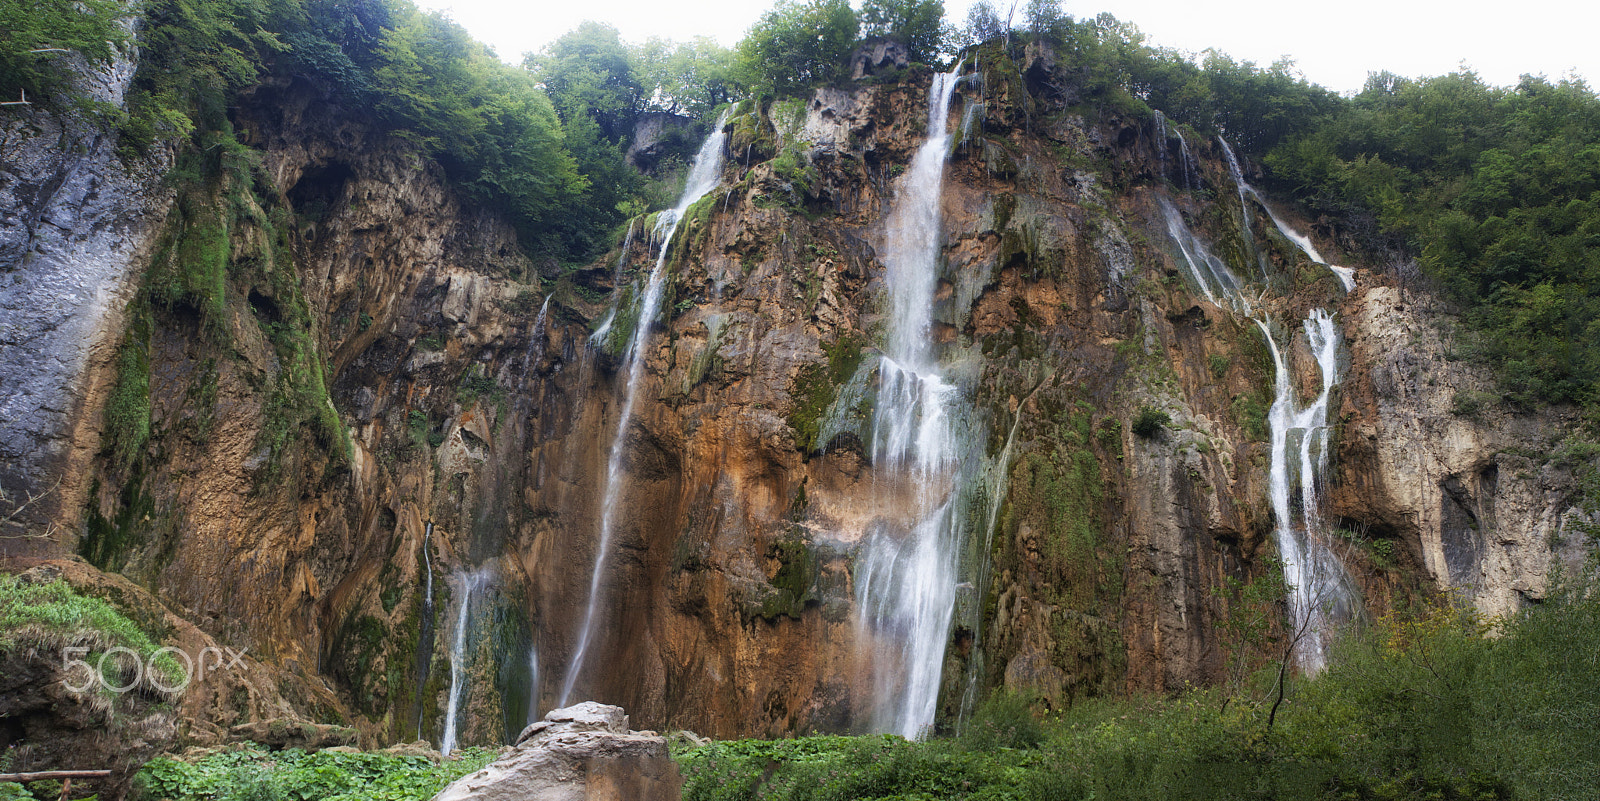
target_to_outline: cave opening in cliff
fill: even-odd
[[[331,161],[324,164],[310,166],[305,169],[300,178],[285,194],[298,215],[313,222],[320,222],[325,219],[343,195],[348,182],[355,177],[354,170],[346,163],[339,161]]]

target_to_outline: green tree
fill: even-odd
[[[777,4],[763,15],[737,47],[737,69],[743,83],[757,90],[782,96],[795,94],[811,86],[842,78],[848,65],[849,55],[857,40],[860,22],[846,0],[780,0]]]
[[[703,119],[719,106],[735,99],[741,93],[734,76],[734,52],[703,36],[688,42],[678,42],[652,37],[642,45],[631,49],[631,58],[646,108]]]
[[[964,33],[965,43],[969,46],[983,43],[1006,34],[1006,24],[1000,19],[993,4],[988,0],[979,0],[969,8]]]
[[[865,0],[860,13],[862,35],[881,36],[899,42],[907,48],[909,60],[916,62],[930,63],[936,60],[947,47],[948,30],[944,24],[944,8],[942,0]]]
[[[585,20],[578,27],[554,41],[544,51],[527,56],[524,66],[543,83],[564,123],[579,115],[586,115],[600,127],[602,136],[615,144],[631,134],[635,116],[649,99],[635,74],[632,56],[613,26]]]
[[[105,64],[127,40],[127,33],[117,20],[127,13],[121,4],[112,0],[0,0],[0,101],[18,100],[23,92],[31,92],[30,102],[50,99],[49,94],[68,85],[73,77],[71,69],[62,59],[66,51],[79,54],[91,65]]]

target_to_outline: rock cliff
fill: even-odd
[[[877,481],[867,441],[883,329],[885,217],[925,128],[929,70],[912,65],[899,75],[731,112],[721,183],[686,214],[666,253],[668,281],[660,319],[638,320],[638,291],[661,246],[644,219],[599,263],[573,268],[530,261],[506,222],[458,193],[443,170],[301,79],[260,85],[233,117],[260,163],[206,184],[167,190],[159,163],[127,170],[84,124],[41,118],[7,125],[0,213],[6,227],[0,285],[0,444],[7,498],[50,497],[11,519],[0,550],[14,564],[82,555],[73,575],[179,620],[193,641],[249,650],[249,669],[224,690],[191,690],[184,702],[184,737],[215,741],[232,726],[275,717],[353,724],[372,742],[439,741],[448,723],[459,743],[506,742],[560,699],[589,593],[609,455],[618,436],[626,339],[649,325],[635,409],[624,431],[619,513],[600,585],[599,626],[575,694],[625,706],[646,724],[730,737],[872,727],[871,642],[858,617],[858,556],[867,531],[903,525],[909,487]],[[1274,365],[1258,328],[1206,298],[1184,270],[1161,204],[1248,275],[1263,307],[1290,329],[1312,306],[1332,308],[1345,341],[1326,484],[1328,532],[1371,613],[1456,588],[1491,615],[1540,598],[1549,568],[1573,547],[1577,510],[1571,464],[1550,456],[1572,422],[1559,410],[1520,415],[1465,404],[1488,377],[1449,354],[1448,313],[1391,265],[1353,263],[1339,220],[1292,220],[1357,272],[1353,291],[1277,234],[1259,206],[1244,204],[1217,144],[1131,111],[1080,105],[1072,75],[1038,52],[1028,65],[984,57],[959,87],[949,123],[960,132],[945,169],[933,339],[970,406],[975,480],[938,706],[941,723],[996,685],[1031,690],[1058,706],[1080,697],[1222,681],[1238,643],[1225,627],[1244,583],[1274,571],[1267,421]],[[1302,336],[1286,356],[1300,393],[1314,394],[1318,367]],[[52,150],[61,135],[81,137],[83,148]]]

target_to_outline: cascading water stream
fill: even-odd
[[[596,612],[600,602],[600,587],[618,505],[626,437],[644,370],[644,351],[662,299],[668,251],[679,222],[690,206],[713,189],[719,182],[726,136],[723,129],[726,118],[726,112],[717,121],[697,155],[676,207],[658,215],[655,233],[660,241],[657,259],[648,279],[633,333],[623,357],[627,370],[627,379],[623,389],[624,398],[607,464],[606,481],[602,499],[600,534],[585,613],[560,696],[560,706],[566,706],[579,676],[592,638]],[[607,328],[615,318],[614,311]]]
[[[1179,249],[1190,275],[1208,299],[1251,319],[1261,331],[1274,361],[1275,399],[1268,416],[1271,441],[1270,491],[1275,520],[1274,534],[1287,583],[1291,588],[1290,611],[1297,656],[1304,671],[1317,672],[1325,665],[1332,623],[1351,618],[1355,610],[1353,586],[1344,568],[1328,546],[1323,524],[1318,511],[1322,472],[1326,465],[1327,409],[1332,392],[1339,379],[1338,359],[1339,331],[1328,311],[1314,308],[1302,325],[1321,374],[1320,394],[1303,408],[1299,405],[1287,361],[1268,319],[1245,296],[1232,272],[1184,224],[1178,210],[1165,200],[1161,201],[1170,234]]]
[[[1307,236],[1291,228],[1279,217],[1265,200],[1243,177],[1241,168],[1231,148],[1225,140],[1218,137],[1237,188],[1243,213],[1246,238],[1250,238],[1249,214],[1246,196],[1253,198],[1266,213],[1279,232],[1314,262],[1327,266],[1339,279],[1346,292],[1354,291],[1354,269],[1333,265],[1324,258]]]
[[[470,609],[473,595],[484,584],[489,572],[481,568],[475,571],[458,574],[456,578],[460,585],[457,591],[459,597],[452,646],[450,654],[451,678],[443,732],[440,745],[441,754],[448,756],[454,748],[457,737],[457,723],[460,704],[465,687],[465,674],[466,670],[465,651]]]
[[[547,295],[537,315],[530,333],[524,356],[522,372],[524,377],[536,365],[538,358],[542,356],[546,344],[547,314],[552,295]]]
[[[528,714],[525,725],[529,725],[540,720],[539,713],[539,666],[537,644],[535,643],[529,647],[529,659],[530,689]]]
[[[1268,415],[1272,442],[1270,475],[1272,500],[1276,524],[1275,535],[1284,565],[1286,583],[1292,588],[1290,599],[1291,622],[1300,638],[1298,650],[1302,668],[1313,673],[1325,667],[1331,621],[1348,620],[1354,611],[1350,581],[1341,563],[1328,547],[1319,510],[1320,478],[1326,465],[1328,431],[1327,406],[1338,376],[1337,353],[1340,334],[1327,311],[1315,308],[1302,324],[1321,374],[1321,390],[1314,400],[1303,408],[1298,406],[1287,362],[1263,321],[1256,321],[1266,337],[1274,363],[1276,397]],[[1292,506],[1296,492],[1300,501],[1298,511]]]
[[[430,550],[434,524],[430,521],[425,524],[425,533],[423,547],[425,586],[422,602],[423,607],[419,629],[419,636],[417,654],[417,684],[419,688],[426,685],[429,667],[432,657],[434,617],[433,573]],[[419,692],[416,704],[417,732],[417,739],[423,739],[423,700]]]
[[[948,114],[960,67],[953,72],[936,75],[929,92],[928,138],[916,153],[895,198],[885,229],[885,283],[888,295],[888,331],[879,370],[879,387],[870,448],[881,481],[914,486],[912,508],[899,510],[913,521],[907,531],[873,531],[865,542],[858,567],[857,590],[861,625],[875,637],[879,650],[874,664],[880,703],[877,727],[912,738],[933,724],[945,646],[955,605],[957,561],[960,543],[957,509],[963,487],[962,449],[952,417],[960,416],[957,388],[944,377],[932,347],[932,315],[941,240],[940,200],[945,162],[949,148]]]

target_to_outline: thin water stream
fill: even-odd
[[[559,699],[560,707],[568,704],[577,681],[581,675],[594,632],[597,610],[601,603],[601,584],[620,500],[624,457],[628,430],[644,372],[644,353],[662,299],[669,248],[680,221],[690,206],[713,189],[719,183],[726,136],[724,130],[726,112],[716,123],[697,155],[683,191],[674,209],[663,212],[657,217],[656,230],[660,243],[657,259],[648,279],[633,332],[623,358],[627,376],[623,389],[623,402],[608,460],[602,501],[600,531],[584,616]],[[615,322],[614,312],[607,322],[607,328]]]

